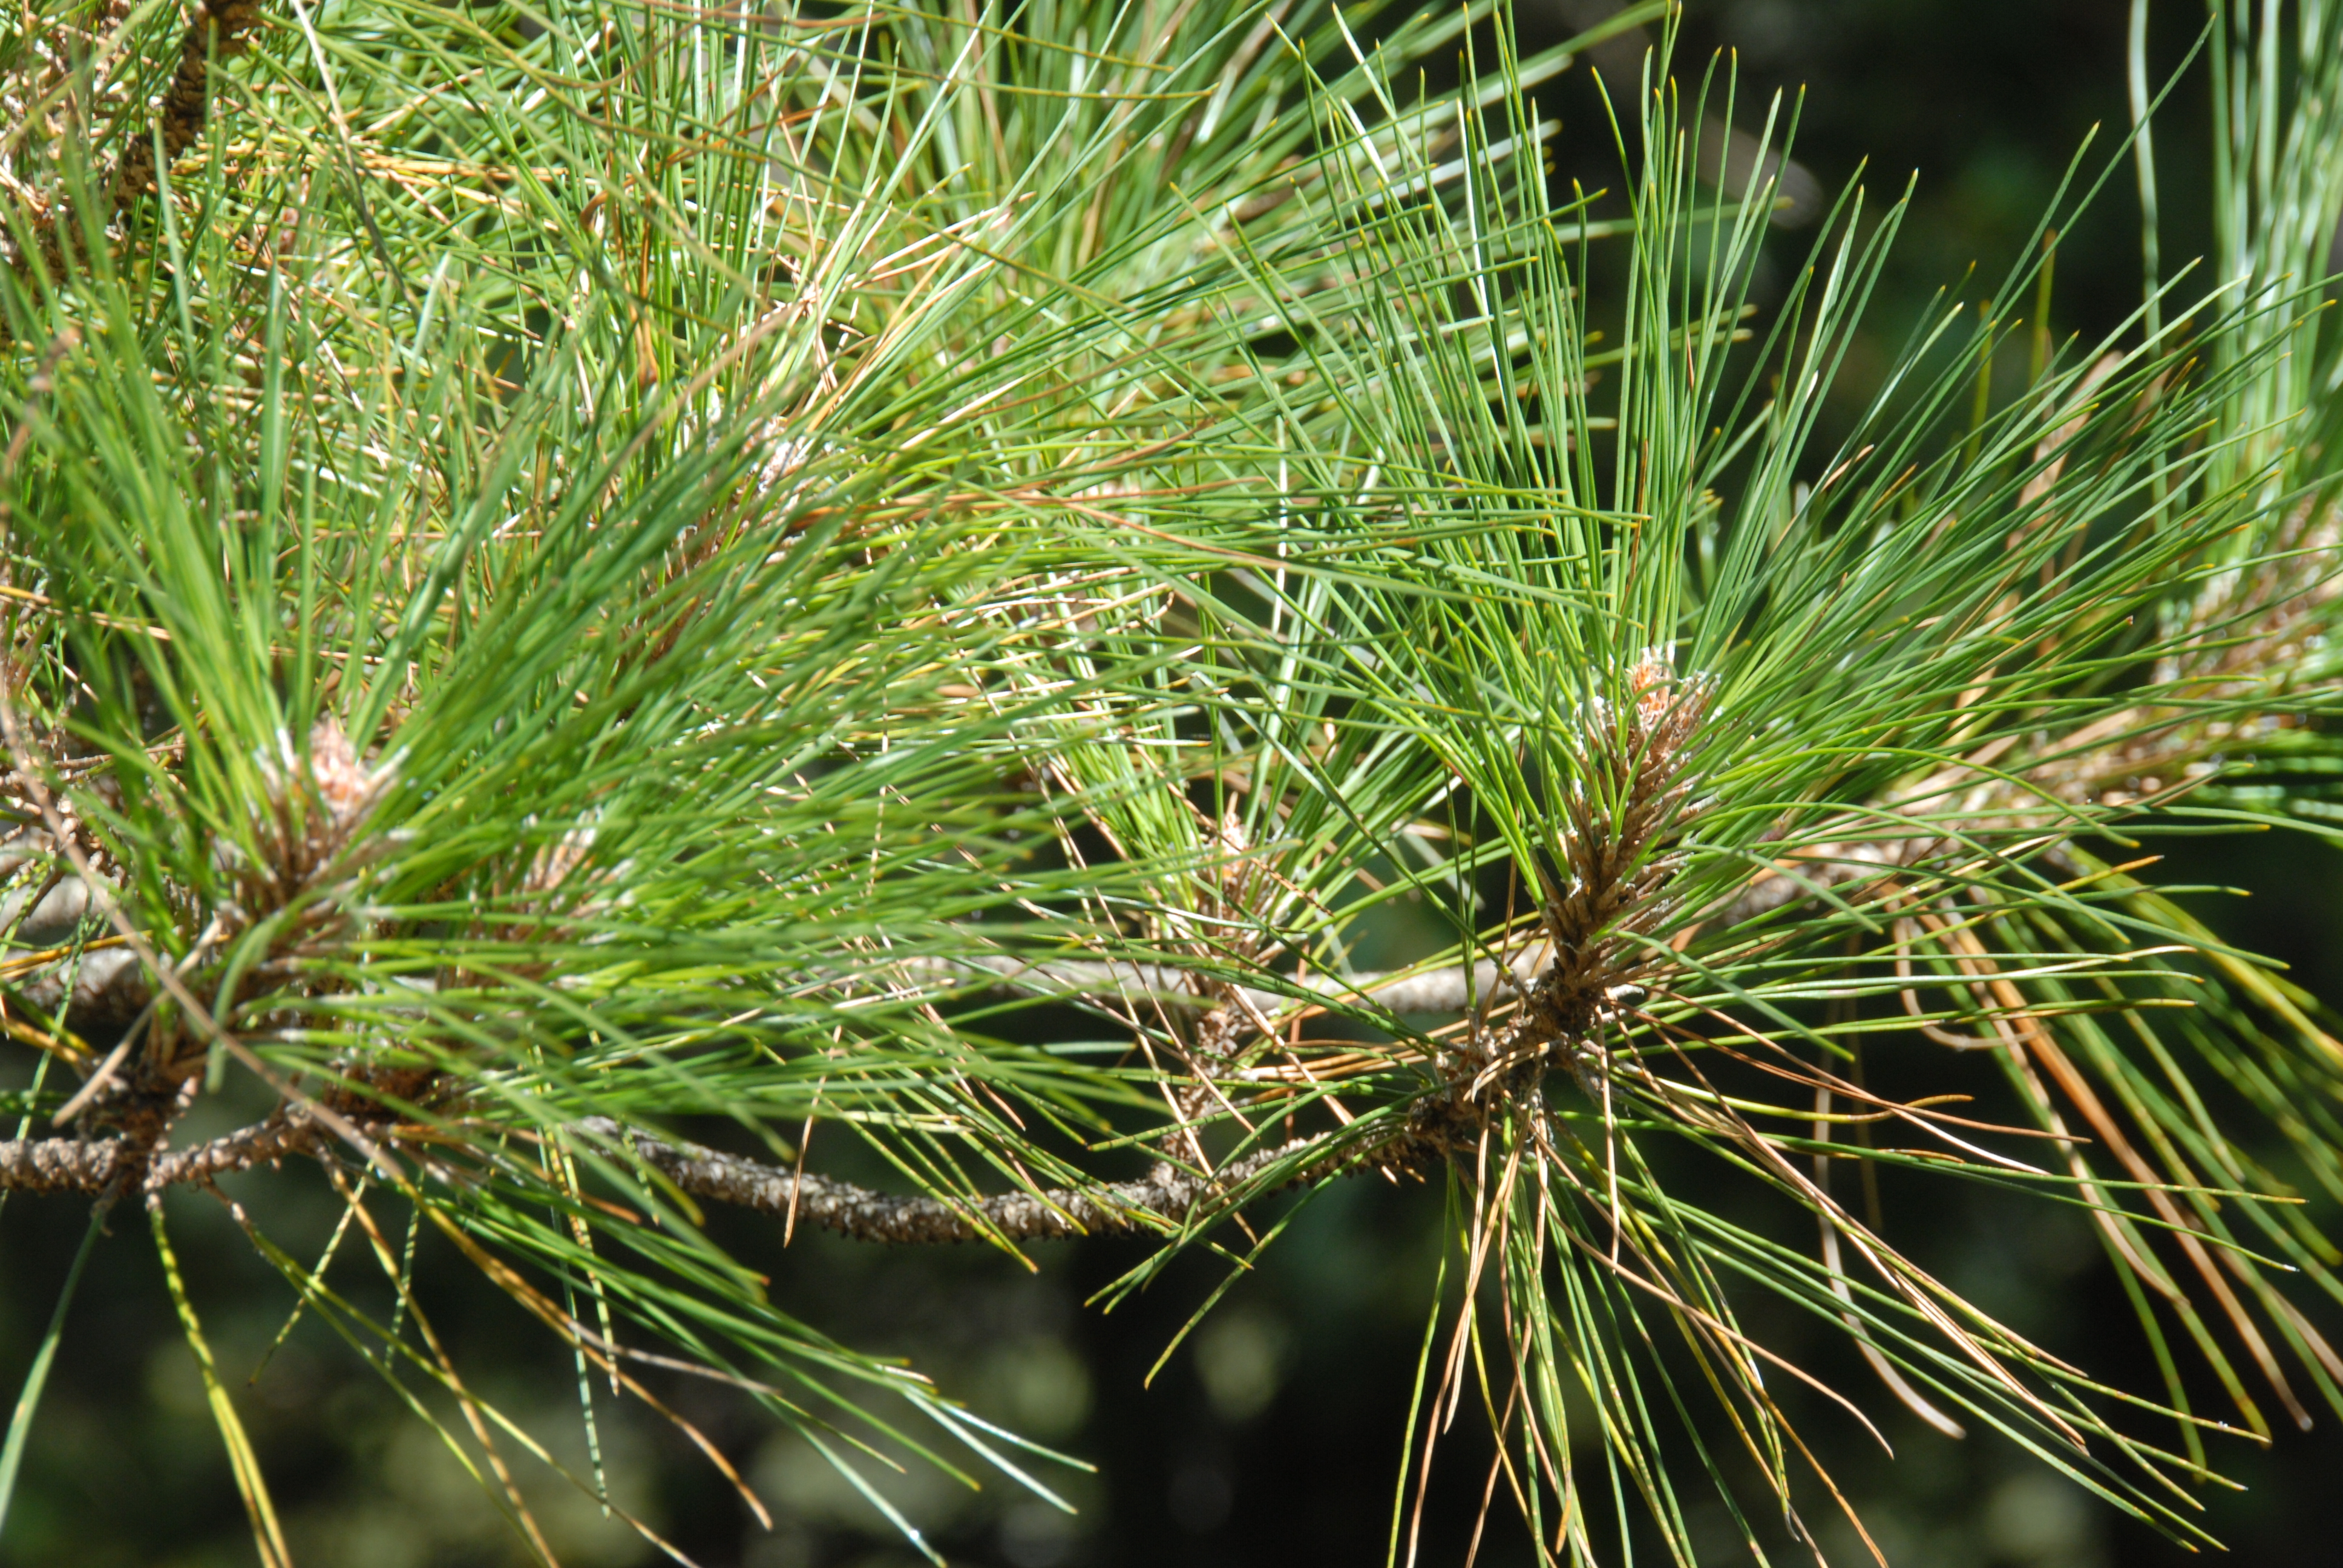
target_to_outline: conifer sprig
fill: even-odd
[[[118,246],[6,285],[5,467],[5,1027],[27,1083],[0,1187],[45,1197],[217,1192],[303,1308],[445,1395],[424,1411],[540,1549],[498,1412],[444,1349],[385,1237],[403,1209],[608,1383],[732,1463],[646,1379],[709,1374],[863,1480],[836,1438],[1048,1492],[931,1385],[782,1313],[705,1225],[709,1203],[885,1244],[1143,1231],[1162,1242],[1116,1292],[1200,1251],[1275,1239],[1241,1211],[1373,1171],[1446,1188],[1452,1287],[1435,1302],[1411,1478],[1476,1381],[1542,1561],[1610,1561],[1631,1502],[1688,1562],[1683,1493],[1714,1481],[1753,1546],[1815,1540],[1806,1512],[1842,1505],[1787,1385],[1857,1421],[1881,1390],[1945,1433],[1996,1434],[2183,1537],[2207,1433],[2343,1411],[2332,1246],[2270,1170],[2265,1130],[2343,1198],[2343,1046],[2309,996],[2195,923],[2119,841],[2157,829],[2324,829],[2337,699],[2336,335],[2305,257],[2343,209],[2324,121],[2343,88],[2336,17],[2243,18],[2238,39],[2300,45],[2294,83],[2212,55],[2256,112],[2223,121],[2219,277],[2169,281],[2108,341],[2047,353],[2025,392],[1971,424],[1973,371],[2034,295],[2038,246],[1989,300],[1932,313],[1836,451],[1815,435],[1897,225],[1850,189],[1777,306],[1753,306],[1793,112],[1736,103],[1729,75],[1607,81],[1620,196],[1550,190],[1539,91],[1577,52],[1519,55],[1502,7],[1361,21],[1332,8],[899,7],[744,15],[652,5],[468,9],[363,0],[269,25],[248,5],[134,38],[164,106],[90,189],[154,197]],[[2232,1412],[2110,1391],[1931,1274],[1835,1165],[1996,1183],[2087,1212],[2167,1368],[2200,1359]],[[397,1294],[379,1317],[274,1239],[267,1165],[324,1182]],[[1760,1293],[1846,1338],[1878,1384],[1840,1389],[1766,1343],[1742,1308]],[[1875,1092],[1863,1062],[1991,1060],[1999,1104]],[[1695,126],[1761,126],[1731,189],[1702,185]],[[241,1130],[184,1142],[186,1106],[227,1092],[265,1104]],[[1368,970],[1355,954],[1414,910],[1417,963]],[[1775,1231],[1713,1196],[1719,1180],[1765,1193],[1797,1223]],[[263,1473],[235,1452],[264,1552],[279,1552]],[[24,189],[74,189],[71,158],[20,157]],[[1031,1029],[1031,1003],[1076,1009],[1088,1038]],[[832,1175],[840,1144],[877,1154],[886,1182]],[[1424,87],[1412,64],[1453,55],[1460,85]],[[1590,1420],[1612,1479],[1574,1464]]]

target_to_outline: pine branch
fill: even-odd
[[[156,190],[157,167],[166,169],[201,136],[207,123],[212,91],[211,63],[246,52],[260,15],[257,0],[198,0],[194,15],[181,35],[177,65],[147,127],[137,127],[98,186],[106,192],[110,220],[120,220],[140,196]],[[7,263],[21,281],[36,267],[54,285],[68,272],[68,251],[76,218],[70,203],[59,197],[29,216],[33,244],[17,249]],[[0,317],[0,344],[9,340],[14,332],[5,317]]]
[[[1434,1111],[1419,1115],[1399,1134],[1367,1146],[1329,1150],[1268,1185],[1253,1185],[1263,1174],[1325,1145],[1304,1138],[1242,1158],[1204,1175],[1161,1163],[1146,1180],[989,1197],[964,1205],[926,1196],[891,1194],[818,1175],[800,1173],[591,1117],[574,1125],[572,1132],[628,1150],[685,1192],[872,1242],[904,1244],[955,1242],[990,1238],[1019,1241],[1177,1230],[1216,1204],[1304,1185],[1356,1169],[1423,1169],[1437,1163],[1457,1141]],[[329,1148],[330,1134],[297,1114],[281,1114],[190,1149],[145,1159],[135,1139],[31,1139],[0,1142],[0,1191],[100,1193],[128,1174],[149,1194]]]
[[[93,1140],[57,1138],[0,1141],[0,1189],[42,1193],[104,1191],[120,1177],[145,1170],[136,1177],[142,1191],[152,1193],[177,1185],[194,1183],[319,1149],[327,1135],[310,1122],[277,1116],[185,1151],[148,1155],[139,1140],[119,1136]]]
[[[1099,1000],[1136,998],[1202,1009],[1215,1005],[1215,997],[1202,987],[1201,972],[1168,963],[1149,964],[1097,960],[1026,960],[1001,958],[911,960],[890,970],[912,985],[961,983],[975,979],[999,993]],[[1291,978],[1291,991],[1242,986],[1231,988],[1248,1011],[1272,1018],[1309,999],[1368,1000],[1395,1014],[1459,1012],[1528,984],[1538,970],[1531,954],[1523,954],[1503,968],[1490,960],[1430,970],[1368,971],[1348,976],[1315,975]]]
[[[1215,1005],[1203,972],[1172,964],[1072,960],[1031,960],[1002,957],[911,959],[829,981],[840,987],[904,987],[920,993],[939,990],[1108,1003],[1138,1000],[1177,1008],[1203,1009]],[[1518,991],[1539,972],[1534,953],[1524,953],[1503,969],[1491,960],[1428,970],[1368,971],[1350,976],[1311,975],[1291,979],[1291,990],[1242,986],[1231,988],[1246,1019],[1285,1017],[1293,1007],[1336,1000],[1365,1000],[1396,1014],[1454,1014]],[[65,1015],[65,1028],[77,1036],[119,1027],[136,1017],[152,998],[152,984],[135,955],[118,948],[97,948],[81,956]],[[16,995],[39,1012],[51,1013],[65,998],[63,957],[14,982]],[[43,910],[78,899],[78,879],[70,879],[43,902]],[[0,904],[0,930],[6,928],[7,907]]]
[[[108,184],[116,215],[125,212],[136,198],[154,190],[157,166],[155,142],[161,141],[161,167],[166,168],[194,144],[208,122],[211,61],[240,55],[249,49],[248,35],[260,20],[257,0],[201,0],[195,15],[182,35],[177,67],[157,107],[154,136],[139,136],[124,149]]]
[[[886,1243],[957,1242],[991,1237],[1018,1241],[1176,1230],[1215,1201],[1223,1201],[1272,1168],[1312,1149],[1312,1141],[1300,1140],[1232,1161],[1207,1177],[1160,1163],[1151,1178],[1086,1188],[1000,1195],[962,1205],[930,1197],[891,1195],[816,1175],[801,1174],[688,1143],[663,1141],[601,1118],[580,1122],[578,1131],[627,1147],[683,1191],[696,1197],[729,1203],[837,1232],[850,1239]],[[1298,1170],[1286,1179],[1246,1196],[1308,1183],[1361,1157],[1345,1155]]]

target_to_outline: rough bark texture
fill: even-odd
[[[958,1242],[991,1236],[1018,1241],[1165,1230],[1184,1222],[1215,1200],[1224,1200],[1274,1166],[1312,1148],[1312,1141],[1295,1141],[1229,1163],[1208,1179],[1165,1165],[1148,1180],[1102,1184],[1091,1189],[999,1195],[961,1206],[929,1197],[886,1194],[816,1175],[798,1173],[690,1144],[663,1141],[602,1118],[580,1123],[580,1131],[628,1146],[649,1166],[693,1196],[748,1208],[858,1240],[887,1243]],[[1413,1169],[1443,1147],[1425,1131],[1415,1131],[1368,1152],[1341,1152],[1301,1168],[1278,1187],[1305,1184],[1355,1164],[1402,1164]]]
[[[0,1189],[35,1192],[102,1192],[144,1157],[138,1139],[116,1136],[99,1139],[54,1138],[0,1141]],[[148,1159],[138,1185],[149,1193],[317,1150],[325,1135],[312,1124],[286,1118],[273,1118],[185,1151],[158,1152]]]
[[[1403,1132],[1370,1147],[1332,1150],[1269,1187],[1246,1191],[1263,1173],[1319,1145],[1302,1139],[1233,1161],[1207,1177],[1161,1164],[1150,1178],[1083,1189],[998,1195],[962,1205],[924,1196],[890,1194],[814,1174],[802,1174],[679,1141],[664,1140],[598,1117],[576,1124],[576,1132],[628,1150],[689,1195],[772,1214],[860,1241],[903,1244],[957,1242],[988,1238],[1023,1241],[1172,1230],[1241,1193],[1252,1198],[1366,1166],[1422,1171],[1435,1167],[1474,1126],[1456,1121],[1455,1108],[1444,1101],[1429,1102]],[[185,1151],[144,1157],[138,1140],[54,1138],[0,1142],[0,1189],[38,1193],[105,1193],[126,1179],[149,1194],[300,1154],[323,1153],[331,1137],[314,1123],[290,1117],[276,1117]]]

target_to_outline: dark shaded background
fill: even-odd
[[[728,1235],[793,1311],[859,1347],[902,1353],[985,1413],[1094,1462],[1095,1474],[1040,1467],[1081,1510],[1071,1519],[993,1483],[976,1494],[916,1468],[897,1490],[953,1561],[1030,1568],[1382,1563],[1390,1538],[1404,1411],[1438,1236],[1438,1192],[1353,1180],[1319,1200],[1146,1389],[1149,1367],[1221,1275],[1199,1258],[1109,1316],[1081,1303],[1143,1254],[1131,1243],[1050,1244],[1030,1275],[990,1251],[884,1251],[734,1220]],[[2123,130],[2123,5],[2111,0],[1739,0],[1692,6],[1683,60],[1737,48],[1745,90],[1808,87],[1797,156],[1828,191],[1857,174],[1884,199],[1919,172],[1914,208],[1842,399],[1851,405],[1939,288],[2006,270],[2087,131],[2105,123],[2092,171]],[[289,1295],[209,1199],[173,1196],[174,1235],[306,1566],[393,1568],[526,1562],[484,1494],[353,1352],[309,1320],[245,1383],[289,1310]],[[123,1213],[90,1269],[38,1426],[0,1563],[248,1564],[254,1549],[139,1216]],[[1866,1398],[1897,1449],[1889,1462],[1842,1417],[1792,1401],[1897,1566],[2089,1568],[2181,1562],[2181,1552],[1983,1435],[1956,1444],[1920,1429],[1812,1325],[1756,1312],[1760,1335]],[[600,1402],[602,1444],[618,1495],[710,1568],[892,1568],[919,1561],[811,1452],[702,1383],[661,1389],[738,1459],[778,1514],[769,1535],[674,1433]],[[2004,1203],[1955,1183],[1896,1184],[1885,1196],[1947,1280],[2047,1346],[2143,1392],[2158,1385],[2127,1307],[2087,1229],[2065,1212]],[[2173,844],[2175,879],[2239,885],[2252,897],[2203,897],[2199,909],[2332,1000],[2343,997],[2343,854],[2268,838]],[[428,1235],[417,1260],[434,1323],[479,1391],[564,1438],[563,1462],[584,1468],[573,1365]],[[2246,1563],[2343,1563],[2329,1503],[2343,1469],[2343,1424],[2331,1420],[2263,1453],[2229,1443],[2224,1465],[2248,1491],[2205,1493],[2210,1525]],[[14,1393],[85,1220],[76,1204],[15,1199],[0,1211],[0,1388]],[[2062,246],[2053,320],[2059,334],[2108,331],[2138,299],[2136,214],[2127,169]],[[1462,1563],[1487,1469],[1483,1421],[1468,1409],[1443,1443],[1423,1531],[1423,1563]],[[2184,86],[2162,126],[2167,259],[2202,249],[2203,93]],[[655,1561],[636,1538],[558,1483],[528,1485],[565,1562],[616,1565]],[[284,1242],[314,1257],[336,1215],[310,1174],[240,1177]],[[1598,106],[1575,72],[1546,95],[1564,120],[1559,176],[1616,186]],[[1564,35],[1581,0],[1522,0],[1527,46]],[[1501,1498],[1480,1560],[1509,1568],[1532,1559]],[[2177,4],[2159,14],[2158,61],[2177,64],[2202,13]],[[1694,1512],[1706,1562],[1746,1561],[1715,1508]],[[1775,235],[1769,261],[1778,281],[1802,261],[1812,229]],[[366,1301],[367,1261],[357,1239],[335,1275]],[[1825,1533],[1834,1563],[1864,1560],[1842,1527]]]

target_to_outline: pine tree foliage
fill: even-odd
[[[299,1303],[377,1362],[549,1561],[515,1474],[550,1452],[443,1350],[397,1238],[427,1227],[594,1372],[585,1396],[649,1403],[674,1374],[713,1377],[840,1465],[867,1444],[1051,1497],[1049,1456],[830,1326],[795,1322],[705,1229],[719,1205],[884,1244],[1142,1231],[1161,1242],[1116,1294],[1200,1248],[1242,1264],[1315,1190],[1378,1173],[1447,1191],[1450,1258],[1429,1314],[1392,1550],[1414,1557],[1413,1498],[1460,1404],[1485,1407],[1507,1495],[1551,1561],[1606,1562],[1630,1535],[1692,1562],[1681,1499],[1715,1487],[1753,1542],[1843,1506],[1777,1395],[1804,1383],[1859,1422],[1897,1402],[1945,1432],[1990,1432],[2183,1539],[2224,1436],[2343,1416],[2337,1252],[2288,1179],[2343,1197],[2343,1043],[2306,991],[2199,925],[2158,881],[2145,834],[2332,829],[2342,347],[2319,289],[2343,196],[2343,20],[2324,5],[2217,14],[2197,65],[2214,79],[2217,256],[2168,273],[2106,343],[2049,342],[2045,246],[1981,302],[1944,300],[1836,448],[1816,432],[1901,212],[1850,188],[1779,305],[1750,302],[1778,158],[1724,190],[1694,179],[1703,114],[1786,141],[1789,106],[1739,103],[1722,67],[1608,82],[1611,125],[1557,127],[1538,95],[1594,39],[1523,57],[1502,7],[1372,17],[1315,5],[496,3],[208,0],[205,5],[33,5],[7,36],[5,528],[5,1031],[20,1067],[0,1185],[55,1203],[143,1201],[266,1563],[290,1562],[266,1483],[172,1256],[161,1192],[216,1193]],[[2087,1213],[2168,1382],[2124,1391],[2031,1343],[1911,1259],[1859,1178],[1884,1167],[1999,1185]],[[351,1245],[296,1257],[239,1171],[308,1171],[346,1206]],[[1833,1387],[1743,1326],[1760,1296],[1830,1324],[1875,1375]],[[2081,160],[2045,232],[2154,176],[2152,102],[2127,143]],[[0,1453],[0,1519],[72,1310],[70,1277]],[[1544,151],[1561,134],[1616,147],[1616,193],[1557,195]],[[1998,1101],[1875,1092],[1956,1052],[1990,1060]],[[1359,966],[1402,907],[1433,911],[1445,944],[1401,972]],[[206,1101],[263,1108],[217,1138],[184,1131]],[[1767,1192],[1795,1225],[1757,1229],[1725,1191]],[[892,1173],[868,1186],[824,1171],[843,1148]],[[1988,395],[2031,333],[2024,389]],[[388,1275],[387,1318],[343,1282]],[[2190,1406],[2199,1365],[2228,1403]]]

